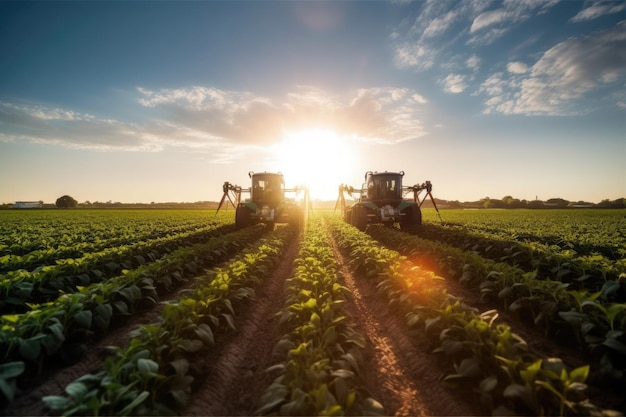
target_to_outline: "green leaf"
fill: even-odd
[[[491,392],[491,391],[497,387],[498,381],[497,377],[493,376],[490,376],[482,380],[479,386],[480,392],[487,393]]]
[[[108,328],[113,313],[113,309],[111,305],[107,303],[108,304],[99,304],[95,309],[95,316],[93,320],[94,325],[97,329],[104,330]]]
[[[511,384],[504,389],[503,396],[506,398],[512,399],[519,398],[523,400],[528,406],[532,407],[532,397],[530,391],[525,386],[518,384]]]
[[[72,400],[62,396],[50,395],[52,396],[45,396],[41,399],[47,406],[53,410],[57,411],[61,411],[66,409],[73,404]]]
[[[74,315],[74,320],[79,327],[85,329],[89,329],[91,328],[93,313],[89,310],[84,310]]]
[[[222,314],[221,316],[225,319],[228,325],[232,330],[236,330],[235,324],[234,321],[233,316],[229,314]]]
[[[354,373],[348,370],[344,369],[337,369],[332,372],[331,375],[335,377],[345,379],[349,379],[353,377]]]
[[[81,400],[88,391],[88,388],[83,383],[74,381],[67,385],[65,389],[65,392],[72,397],[77,400]]]
[[[320,328],[321,326],[321,319],[319,315],[315,312],[314,312],[311,314],[310,321],[316,328]]]
[[[460,365],[458,371],[460,374],[467,378],[477,378],[482,376],[482,372],[479,361],[475,357],[471,357],[463,360]]]
[[[24,362],[20,361],[15,361],[13,362],[8,362],[0,365],[0,379],[8,379],[15,378],[22,374],[25,370],[25,366]]]
[[[589,374],[590,368],[589,364],[575,369],[571,371],[569,375],[569,379],[572,381],[579,382],[585,382]]]
[[[618,340],[613,338],[606,338],[602,344],[625,355],[626,355],[626,345]]]
[[[202,323],[196,328],[194,332],[196,336],[197,336],[207,345],[212,345],[215,343],[214,339],[214,335],[212,330],[210,326],[205,323]]]
[[[139,405],[147,398],[149,397],[150,393],[147,391],[142,391],[133,401],[121,410],[119,411],[119,415],[129,415],[132,410]]]
[[[566,312],[560,312],[558,313],[560,317],[572,325],[576,327],[580,327],[582,323],[588,319],[587,315],[574,310]]]
[[[159,364],[154,361],[150,359],[143,358],[139,358],[137,362],[138,369],[142,372],[148,374],[153,375],[157,373],[158,372]]]
[[[197,352],[201,350],[203,346],[203,343],[199,340],[193,340],[185,339],[178,344],[178,347],[183,350],[190,353],[195,352]]]
[[[188,373],[189,369],[189,363],[188,359],[184,358],[180,358],[173,361],[169,364],[174,370],[177,375],[185,375]]]
[[[498,298],[505,298],[509,297],[512,293],[513,291],[513,287],[504,287],[503,289],[499,291],[498,296]]]
[[[437,317],[429,319],[426,320],[425,325],[425,332],[429,334],[442,319],[442,316],[437,316]]]
[[[22,358],[32,361],[36,361],[39,357],[41,352],[41,344],[40,340],[46,335],[39,335],[32,338],[20,340],[19,347],[19,353]]]

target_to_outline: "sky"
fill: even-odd
[[[527,200],[557,198],[598,202],[626,197],[626,1],[484,0],[384,1],[0,1],[0,203],[41,200],[50,204],[66,193],[80,202],[191,202],[221,199],[224,181],[248,188],[250,172],[283,172],[287,187],[308,184],[312,198],[336,200],[339,183],[360,187],[366,171],[404,171],[405,186],[431,181],[436,198],[464,201],[510,196]]]

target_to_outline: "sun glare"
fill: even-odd
[[[282,142],[276,145],[274,151],[275,163],[284,174],[287,188],[297,185],[308,185],[312,199],[333,200],[337,198],[338,187],[351,173],[354,165],[355,153],[349,138],[343,137],[331,130],[323,129],[310,129],[301,131],[286,133]]]

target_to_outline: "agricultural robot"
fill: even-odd
[[[427,197],[430,197],[440,219],[441,217],[432,194],[432,185],[430,181],[412,186],[402,186],[402,179],[405,171],[395,172],[378,172],[366,171],[365,180],[360,190],[343,184],[339,186],[339,195],[335,206],[335,210],[339,207],[343,213],[344,220],[358,228],[364,231],[368,224],[381,223],[391,226],[398,222],[402,231],[415,231],[422,223],[421,206]],[[352,206],[346,207],[344,194],[348,194],[351,198],[355,192],[360,194]],[[413,192],[413,200],[404,200],[404,195]],[[420,194],[425,191],[424,197],[420,200]]]
[[[216,213],[216,215],[227,198],[236,210],[236,228],[242,228],[253,224],[262,223],[272,226],[277,222],[294,224],[299,227],[305,222],[309,203],[307,187],[298,186],[289,189],[285,188],[285,181],[282,172],[272,173],[267,172],[257,173],[250,171],[251,187],[244,189],[240,186],[225,182],[223,186],[223,194]],[[250,197],[242,201],[241,196],[243,192],[250,193]],[[286,198],[285,193],[293,193],[294,197]]]

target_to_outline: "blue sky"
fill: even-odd
[[[283,171],[288,186],[309,183],[313,197],[335,199],[338,184],[362,185],[364,171],[405,171],[405,185],[432,181],[436,198],[465,201],[509,195],[526,200],[559,198],[597,202],[626,196],[626,1],[433,1],[191,1],[185,2],[153,1],[0,1],[0,204],[26,199],[53,202],[64,193],[82,201],[150,202],[219,200],[224,180],[247,187],[249,171]]]

